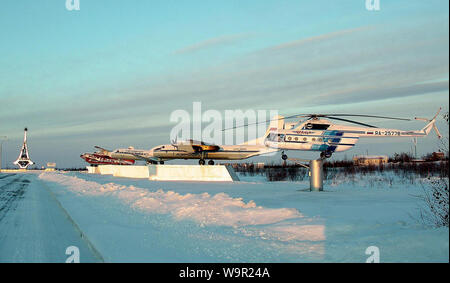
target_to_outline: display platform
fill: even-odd
[[[92,174],[111,175],[116,177],[137,178],[147,179],[157,181],[207,181],[228,182],[239,181],[238,177],[231,166],[221,165],[159,165],[137,166],[113,165],[100,165],[96,167],[87,167],[88,173]]]

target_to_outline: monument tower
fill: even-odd
[[[32,162],[29,156],[28,148],[27,143],[27,128],[25,128],[24,131],[24,140],[23,145],[18,158],[14,163],[15,165],[19,166],[20,169],[25,169],[29,166],[34,164],[34,162]]]

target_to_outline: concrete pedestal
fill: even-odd
[[[138,178],[148,179],[150,177],[149,172],[149,168],[146,166],[115,166],[113,169],[113,176],[117,177]]]
[[[207,181],[228,182],[239,181],[238,177],[231,166],[217,165],[206,165],[202,166],[198,165],[159,165],[137,166],[109,165],[100,165],[96,167],[87,167],[88,173],[92,174],[111,175],[118,177],[135,178],[142,178],[159,181]]]

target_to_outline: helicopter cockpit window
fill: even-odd
[[[325,124],[317,124],[309,123],[304,126],[304,129],[313,130],[327,130],[330,126],[331,125]]]
[[[278,135],[274,133],[272,133],[268,136],[268,140],[271,141],[276,141],[277,139],[277,137]]]
[[[277,134],[273,133],[269,135],[268,138],[269,141],[278,142],[284,142],[285,135],[283,134]]]

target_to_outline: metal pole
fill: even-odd
[[[2,149],[3,143],[7,138],[6,136],[0,136],[0,173],[2,169]]]
[[[417,137],[415,137],[413,138],[414,148],[414,156],[416,160],[417,158]]]
[[[289,160],[294,162],[299,165],[308,169],[309,170],[310,186],[310,191],[323,191],[323,181],[324,177],[323,170],[323,162],[324,160],[322,158],[315,160],[295,159],[291,158]],[[301,163],[302,162],[309,162],[309,166]]]
[[[310,190],[313,191],[323,191],[323,161],[322,159],[318,159],[316,160],[311,160],[309,164],[310,174],[311,174],[310,179]]]

